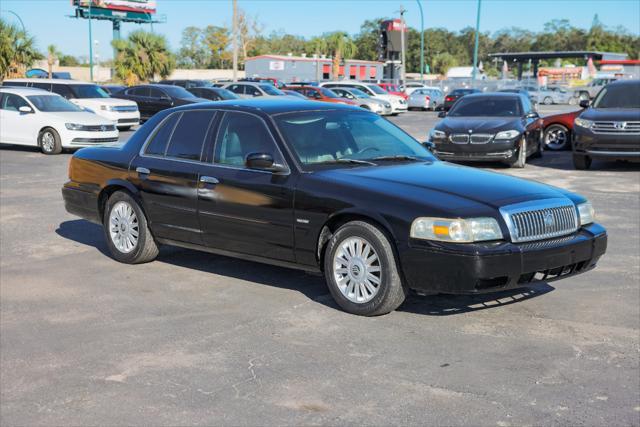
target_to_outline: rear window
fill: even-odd
[[[145,152],[146,155],[164,156],[168,142],[172,134],[176,124],[181,115],[180,113],[174,113],[164,120],[160,128],[156,132],[151,141],[147,146]]]
[[[166,152],[166,156],[190,160],[199,161],[201,157],[205,137],[215,113],[211,111],[202,110],[204,111],[188,111],[183,113],[174,130],[168,148]]]

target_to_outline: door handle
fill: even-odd
[[[219,183],[219,181],[217,178],[209,176],[201,176],[200,178],[200,182],[204,183],[211,184],[215,185]]]
[[[150,174],[150,170],[146,168],[142,167],[136,167],[136,172],[139,174],[144,175],[148,175]]]

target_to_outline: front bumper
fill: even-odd
[[[553,239],[517,244],[506,242],[493,242],[470,244],[457,244],[416,240],[409,242],[405,248],[399,248],[400,261],[405,279],[410,288],[426,292],[447,293],[481,293],[521,287],[537,282],[548,282],[585,272],[595,267],[598,260],[606,251],[607,243],[606,230],[598,224],[591,224],[581,228],[574,234]]]
[[[621,133],[595,133],[589,130],[578,129],[578,127],[574,127],[573,138],[573,149],[576,154],[587,155],[591,157],[625,159],[640,159],[640,135],[631,133],[627,134]]]
[[[62,146],[66,148],[76,148],[87,147],[117,142],[119,138],[119,133],[117,130],[104,132],[72,131],[65,129],[59,132],[61,137]]]
[[[517,145],[518,137],[512,140],[508,140],[504,142],[491,142],[483,144],[475,144],[471,143],[457,144],[449,142],[444,142],[434,143],[433,153],[443,160],[462,161],[486,161],[507,160],[513,158],[517,153]]]
[[[137,125],[140,123],[140,115],[139,111],[125,112],[111,111],[103,110],[99,110],[95,113],[113,122],[119,127],[125,127]]]

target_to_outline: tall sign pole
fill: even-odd
[[[480,17],[481,5],[481,0],[477,0],[477,17],[475,35],[474,56],[473,60],[472,83],[475,82],[477,72],[478,64],[478,58],[479,36]]]
[[[238,24],[237,19],[238,21],[237,10],[237,0],[233,0],[233,12],[232,37],[233,59],[233,81],[235,82],[237,81],[238,63]]]
[[[89,35],[89,54],[90,76],[90,81],[92,82],[94,81],[93,68],[93,48],[92,29],[91,16],[92,4],[93,0],[90,0],[89,3],[88,7]]]
[[[401,72],[400,74],[401,84],[404,84],[406,77],[405,54],[405,27],[404,14],[406,11],[402,5],[400,6],[401,26]]]
[[[420,14],[421,20],[421,29],[420,52],[420,79],[422,83],[424,80],[424,19],[422,6],[420,0],[416,0],[419,7]]]

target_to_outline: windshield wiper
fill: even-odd
[[[376,164],[370,161],[354,159],[346,158],[341,158],[337,159],[320,162],[319,164],[325,164],[340,163],[359,164],[376,166]]]
[[[408,161],[419,161],[423,160],[416,157],[407,155],[393,155],[391,156],[382,156],[373,158],[372,160],[377,161],[391,161],[398,160],[403,161],[401,160]]]

